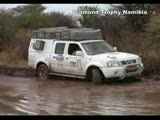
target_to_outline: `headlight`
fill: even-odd
[[[120,67],[122,65],[121,62],[117,61],[110,61],[108,62],[107,63],[107,67]]]

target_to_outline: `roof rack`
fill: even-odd
[[[76,28],[60,27],[56,27],[52,28],[41,28],[35,31],[33,31],[32,38],[43,39],[48,39],[65,40],[72,40],[76,41],[89,40],[93,40],[102,39],[101,31],[100,29],[86,28]]]

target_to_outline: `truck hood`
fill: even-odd
[[[117,61],[126,60],[132,59],[136,59],[140,56],[134,54],[122,52],[110,52],[108,53],[107,53],[96,55],[93,56],[93,60],[95,57],[95,59],[99,59],[100,61],[100,59],[105,60],[119,60]]]

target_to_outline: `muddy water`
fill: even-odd
[[[66,79],[59,77],[53,77],[45,81],[41,81],[34,78],[13,77],[5,76],[0,75],[0,114],[12,115],[16,114],[21,115],[77,115],[142,115],[146,114],[150,115],[155,114],[160,114],[160,81],[150,80],[149,79],[136,82],[120,83],[122,82],[115,83],[111,83],[100,85],[95,85],[90,83],[83,80],[76,79],[72,79],[68,78]]]

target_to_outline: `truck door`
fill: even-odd
[[[54,72],[58,72],[63,73],[64,71],[64,54],[66,43],[64,42],[56,42],[55,45],[53,52],[53,54],[51,56],[51,70]]]
[[[77,51],[82,51],[79,45],[80,44],[74,43],[69,43],[68,49],[65,57],[65,69],[66,73],[70,74],[79,75],[84,75],[83,70],[83,65],[82,67],[83,62],[84,58],[83,60],[82,56],[76,56],[75,53]]]

